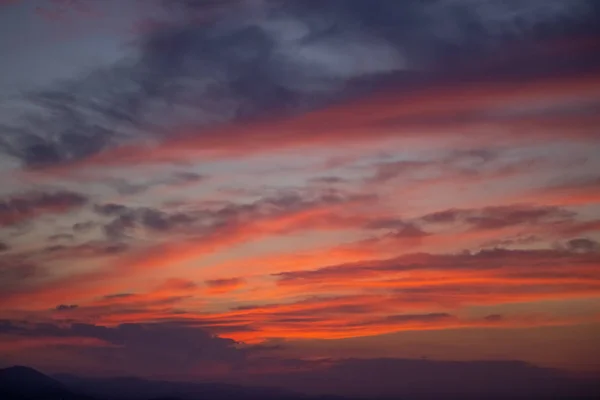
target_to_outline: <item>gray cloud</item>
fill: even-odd
[[[58,233],[60,234],[55,234],[48,237],[48,241],[52,242],[61,241],[71,241],[75,239],[74,235],[69,233]]]
[[[409,223],[396,229],[387,235],[389,237],[398,239],[421,238],[431,235],[416,225],[411,223]]]
[[[213,2],[170,2],[164,23],[141,39],[138,56],[125,60],[111,67],[95,71],[84,77],[26,96],[29,111],[14,123],[3,126],[4,135],[0,140],[0,147],[29,167],[40,167],[84,158],[124,142],[156,140],[171,134],[172,128],[183,125],[192,126],[199,136],[203,134],[200,128],[226,122],[269,115],[287,115],[330,103],[388,81],[386,75],[401,71],[433,71],[453,59],[473,57],[479,51],[492,51],[498,41],[553,32],[563,33],[571,27],[591,26],[597,15],[594,3],[587,0],[510,1],[500,0],[474,1],[468,0],[408,1],[382,0],[367,5],[363,0],[326,0],[317,3],[294,0],[254,2],[231,1],[219,4],[219,12],[208,12]]]
[[[521,172],[523,168],[530,168],[532,164],[543,162],[543,159],[527,159],[523,161],[507,163],[503,158],[504,154],[500,151],[483,148],[475,148],[470,150],[452,151],[437,159],[429,160],[409,160],[382,162],[377,163],[373,166],[375,170],[366,182],[384,183],[397,178],[421,181],[430,179],[435,181],[442,178],[465,177],[472,178],[477,177],[500,176],[513,172]],[[437,123],[435,116],[429,115],[423,115],[414,120],[402,120],[409,123],[415,123],[430,126]],[[448,122],[453,123],[482,118],[470,111],[468,117],[453,115],[444,119],[443,123]],[[489,117],[485,117],[488,122]]]
[[[572,222],[576,214],[561,207],[549,206],[536,206],[515,204],[517,205],[487,207],[480,209],[450,209],[426,215],[420,218],[421,222],[433,224],[466,224],[474,229],[500,229],[506,227],[518,225],[547,223],[556,222]]]
[[[75,223],[72,227],[73,231],[76,233],[84,233],[89,231],[95,227],[97,223],[90,221],[86,221],[88,222],[81,222]]]
[[[512,246],[529,245],[541,242],[542,239],[538,236],[529,234],[518,234],[516,235],[502,239],[495,239],[484,243],[481,247],[488,248],[507,248]]]
[[[80,323],[65,324],[45,323],[33,323],[5,320],[0,322],[0,334],[24,337],[49,338],[92,338],[103,342],[107,345],[99,348],[78,349],[84,353],[95,354],[95,361],[120,360],[117,364],[124,366],[122,372],[141,371],[148,373],[187,373],[191,368],[223,363],[231,365],[244,361],[245,353],[235,347],[235,341],[214,336],[202,329],[185,324],[172,323],[124,324],[112,327]]]
[[[0,280],[3,286],[9,287],[14,285],[18,281],[22,281],[37,276],[40,271],[39,266],[25,262],[16,257],[4,258],[0,263]]]
[[[142,193],[150,189],[154,189],[158,187],[171,187],[201,182],[207,178],[203,175],[192,172],[177,172],[166,177],[133,182],[133,181],[125,179],[110,179],[107,183],[115,189],[119,194],[128,195],[133,195]]]
[[[116,294],[105,295],[104,298],[106,299],[112,299],[127,298],[135,296],[135,294],[131,293],[118,293]]]
[[[0,227],[15,225],[24,222],[41,215],[63,213],[80,207],[87,203],[87,198],[80,194],[67,191],[57,191],[55,192],[31,192],[0,199]]]
[[[594,252],[600,252],[600,242],[586,238],[577,238],[569,240],[566,244],[566,248],[570,251],[583,253]]]
[[[47,276],[47,272],[45,268],[29,258],[21,254],[8,254],[0,256],[0,299],[11,296],[11,294],[20,291],[38,278]]]
[[[170,213],[147,207],[134,208],[119,204],[108,203],[94,206],[94,211],[102,216],[115,218],[104,226],[104,232],[109,239],[120,239],[125,237],[128,230],[140,226],[151,231],[164,232],[168,231],[180,226],[188,225],[196,219],[192,214],[180,213]]]
[[[77,306],[79,305],[73,304],[69,305],[65,304],[61,304],[57,306],[56,305],[56,310],[59,311],[66,311],[73,310],[79,307]]]
[[[236,229],[248,223],[259,220],[321,207],[336,206],[364,203],[374,200],[376,196],[348,193],[343,191],[327,188],[311,188],[299,190],[284,190],[249,203],[224,203],[212,208],[196,207],[189,207],[187,211],[173,212],[144,207],[131,207],[121,204],[110,203],[94,205],[94,211],[101,216],[113,219],[104,226],[104,232],[109,239],[123,239],[137,227],[143,228],[156,233],[172,231],[178,229],[187,229],[187,233],[194,233],[204,235],[209,235]]]
[[[397,218],[386,218],[382,219],[378,219],[368,222],[365,227],[368,229],[383,230],[390,230],[385,237],[398,239],[415,238],[422,238],[429,235],[429,233],[425,231],[418,225],[412,222],[408,222]]]
[[[83,242],[85,243],[66,245],[51,245],[42,249],[36,253],[32,253],[33,256],[39,257],[41,261],[45,260],[46,261],[53,259],[60,259],[98,257],[116,254],[127,250],[128,246],[123,243],[118,243],[98,241]]]

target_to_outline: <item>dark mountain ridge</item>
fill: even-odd
[[[445,374],[438,376],[430,375],[428,390],[421,390],[423,385],[414,386],[415,378],[414,374],[421,375],[417,364],[404,360],[404,364],[411,367],[402,373],[393,365],[389,365],[383,370],[374,365],[371,373],[367,373],[366,380],[376,380],[376,375],[395,375],[394,381],[405,382],[401,391],[391,391],[395,393],[404,393],[399,396],[390,394],[384,395],[373,388],[361,388],[361,380],[352,378],[353,363],[348,363],[329,376],[321,376],[321,380],[330,380],[329,384],[322,387],[317,391],[312,390],[312,395],[299,393],[280,388],[263,386],[246,386],[223,383],[186,382],[151,380],[133,377],[97,378],[83,377],[67,374],[61,374],[51,377],[29,367],[17,366],[0,370],[0,400],[215,400],[219,399],[236,400],[331,400],[372,399],[389,400],[393,399],[420,400],[431,399],[460,400],[485,398],[498,400],[519,399],[596,399],[600,391],[597,382],[593,380],[573,380],[557,376],[543,374],[539,377],[544,381],[550,380],[551,385],[542,390],[538,390],[535,380],[507,379],[505,383],[507,390],[500,390],[496,387],[486,385],[489,390],[484,393],[477,391],[448,391],[449,387],[439,383],[450,377]],[[313,393],[332,393],[326,388],[345,384],[347,390],[342,393],[346,396],[330,395],[316,395]],[[459,375],[467,374],[476,380],[484,377],[487,373],[479,374],[464,370],[457,363],[456,368]],[[300,378],[304,385],[289,385],[289,387],[303,387],[308,390],[307,382],[316,380],[316,376],[306,377],[301,375]],[[282,386],[286,383],[285,376],[273,375],[271,380]],[[430,364],[422,361],[421,369]],[[485,366],[473,365],[483,371]],[[348,378],[357,384],[348,384]],[[366,397],[365,390],[373,394]],[[346,379],[339,379],[342,374]],[[413,375],[409,372],[416,369]]]
[[[220,383],[178,382],[173,381],[151,380],[135,377],[93,378],[83,377],[67,374],[59,374],[54,377],[73,390],[79,393],[84,393],[100,399],[125,400],[168,399],[174,398],[184,400],[207,399],[242,399],[247,400],[262,399],[267,400],[274,399],[303,399],[310,400],[315,398],[282,389],[268,387],[248,386]]]
[[[88,396],[82,395],[74,393],[64,384],[32,368],[21,366],[16,366],[0,370],[0,399],[5,400],[94,400]]]
[[[32,368],[21,366],[0,369],[0,400],[210,400],[214,399],[243,400],[338,400],[343,398],[336,396],[309,396],[282,389],[262,387],[251,387],[220,383],[204,383],[157,381],[131,377],[103,378],[87,378],[66,374],[60,374],[53,377],[48,376]]]

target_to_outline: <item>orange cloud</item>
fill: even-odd
[[[495,315],[478,319],[465,318],[443,311],[433,311],[431,303],[426,307],[405,298],[383,295],[362,295],[314,298],[291,303],[272,304],[264,306],[246,307],[219,314],[215,313],[197,317],[202,326],[219,331],[224,327],[228,327],[226,336],[245,342],[259,342],[269,338],[305,339],[310,338],[333,339],[376,335],[406,330],[433,330],[463,327],[519,327],[568,324],[596,320],[598,316],[586,316],[572,321],[548,315],[527,315],[503,316]],[[542,300],[544,296],[538,296],[536,300]]]
[[[205,282],[208,288],[201,300],[197,299],[198,287],[192,282],[179,279],[169,279],[141,293],[108,295],[82,303],[78,307],[55,311],[52,318],[87,321],[91,320],[107,324],[130,322],[185,321],[224,336],[247,342],[258,342],[271,338],[342,338],[382,334],[405,330],[424,330],[466,327],[520,327],[563,324],[596,320],[597,316],[585,315],[575,321],[547,314],[492,316],[476,319],[463,316],[464,307],[585,298],[600,298],[600,252],[579,253],[568,250],[533,250],[525,251],[495,250],[471,254],[413,254],[385,260],[366,260],[308,270],[296,270],[263,277],[254,276],[252,280],[237,278],[212,279]],[[230,303],[219,303],[218,297],[224,293],[231,297]],[[243,287],[244,296],[236,296],[234,291]]]

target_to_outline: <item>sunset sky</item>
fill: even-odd
[[[600,96],[600,3],[593,0],[386,0],[108,1],[4,0],[0,5],[0,365],[24,364],[59,372],[214,378],[295,370],[315,370],[346,359],[514,360],[581,373],[600,374]]]

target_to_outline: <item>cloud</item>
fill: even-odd
[[[220,294],[227,293],[231,291],[235,290],[243,286],[245,282],[242,278],[228,278],[224,279],[217,279],[204,281],[208,288],[208,292],[211,294]]]
[[[77,193],[65,191],[57,191],[55,192],[31,192],[0,199],[0,227],[5,227],[19,224],[44,215],[60,214],[65,213],[83,206],[87,203],[88,199],[84,196]]]
[[[94,205],[94,211],[102,217],[114,218],[104,226],[104,232],[109,239],[116,240],[124,238],[137,227],[156,233],[166,233],[178,230],[186,230],[188,235],[217,236],[221,233],[230,232],[234,237],[237,230],[243,230],[243,224],[251,225],[263,221],[267,222],[281,217],[306,214],[309,218],[312,210],[316,213],[323,212],[329,209],[373,200],[374,196],[347,193],[329,188],[313,190],[310,188],[301,190],[282,191],[249,203],[241,203],[225,202],[218,207],[206,208],[190,204],[187,212],[172,212],[146,207],[131,207],[120,204],[111,203]]]
[[[38,288],[33,292],[24,292],[4,304],[9,307],[26,298],[31,306],[58,299],[77,302],[78,308],[69,311],[69,318],[109,324],[137,321],[187,321],[210,331],[250,343],[256,343],[269,338],[341,338],[376,335],[407,330],[425,330],[467,327],[521,327],[572,324],[589,321],[595,317],[587,314],[569,318],[551,313],[531,314],[507,313],[501,318],[469,318],[458,313],[463,307],[557,300],[595,298],[600,292],[600,276],[597,271],[599,261],[598,252],[585,252],[575,249],[558,249],[551,250],[487,250],[474,253],[446,254],[411,254],[389,259],[379,259],[322,267],[310,270],[296,270],[268,275],[254,275],[252,280],[227,277],[205,281],[206,291],[191,280],[170,279],[145,292],[97,296],[98,289],[119,288],[106,280],[106,270],[98,276],[83,275],[73,280],[66,280],[56,287]],[[232,309],[217,311],[200,311],[206,302],[213,304],[209,297],[198,297],[201,292],[214,295],[225,294],[231,298]],[[236,289],[244,284],[244,295],[238,296]],[[95,286],[88,283],[103,282]]]
[[[24,184],[51,182],[95,195],[52,199],[52,192],[16,194],[0,202],[0,225],[10,227],[82,208],[81,220],[52,221],[51,230],[16,232],[1,257],[2,315],[48,318],[68,344],[78,338],[65,333],[77,321],[96,333],[82,336],[109,349],[105,357],[118,366],[120,346],[135,359],[121,329],[166,329],[165,339],[184,328],[258,344],[273,337],[288,339],[362,337],[402,331],[529,327],[598,321],[586,307],[571,315],[548,303],[594,302],[600,293],[599,254],[592,203],[599,199],[597,177],[572,178],[595,166],[592,155],[597,136],[600,81],[596,75],[598,41],[579,42],[576,35],[590,31],[583,9],[584,2],[522,2],[470,0],[395,1],[331,0],[319,2],[267,1],[226,3],[207,13],[197,2],[179,2],[155,28],[143,33],[133,56],[116,64],[26,95],[22,118],[4,124],[0,150],[22,161],[23,174],[7,177]],[[127,361],[123,367],[194,370],[181,348],[164,355],[159,348],[153,357],[140,356],[148,365]],[[558,163],[555,153],[569,160],[589,153],[588,163]],[[558,38],[580,23],[580,30],[561,43]],[[559,171],[565,179],[554,182],[547,178]],[[24,245],[41,234],[42,245]],[[103,356],[90,349],[90,360]],[[554,32],[553,23],[565,23]],[[129,322],[136,328],[119,328]]]
[[[196,290],[198,286],[195,282],[185,279],[175,278],[171,278],[162,283],[156,290],[159,292],[165,291],[170,293],[177,292],[183,292],[192,291]]]
[[[294,271],[275,274],[282,284],[305,284],[309,282],[324,282],[328,280],[371,277],[381,273],[392,273],[416,272],[420,270],[445,271],[475,271],[480,274],[497,271],[501,272],[506,269],[518,271],[535,267],[534,271],[540,270],[542,274],[556,269],[561,270],[565,261],[570,265],[592,266],[600,260],[595,254],[578,254],[574,252],[557,250],[517,250],[496,249],[492,250],[483,250],[478,252],[453,255],[415,254],[402,256],[392,259],[360,262],[349,264],[325,267],[316,270]]]
[[[564,133],[567,128],[578,141],[589,141],[596,137],[596,133],[589,127],[597,125],[597,117],[589,111],[566,104],[565,99],[577,96],[584,100],[598,102],[598,80],[590,76],[581,75],[577,77],[563,77],[547,79],[537,77],[531,85],[524,87],[517,81],[498,86],[489,81],[453,86],[452,91],[438,86],[405,94],[398,88],[395,95],[385,92],[356,101],[284,119],[273,119],[259,122],[234,124],[200,130],[192,126],[178,129],[176,135],[166,137],[159,145],[152,146],[152,151],[133,145],[127,145],[104,152],[76,165],[83,167],[162,163],[196,159],[200,156],[215,159],[248,156],[289,149],[334,148],[340,144],[379,143],[395,140],[417,141],[426,139],[430,146],[433,141],[440,142],[471,138],[482,147],[498,141],[493,126],[507,133],[502,139],[506,143],[543,142],[564,138]],[[526,101],[533,103],[542,102],[547,106],[552,102],[565,111],[538,115],[494,116],[515,104]],[[451,134],[457,131],[461,131],[461,137]],[[458,97],[464,100],[459,103],[453,101]],[[59,168],[55,172],[69,172]]]
[[[30,298],[34,293],[39,305],[50,300],[56,303],[71,301],[68,293],[74,288],[77,296],[99,295],[107,285],[115,285],[133,278],[141,271],[169,268],[185,261],[202,259],[214,253],[220,249],[279,234],[305,231],[311,229],[334,230],[341,229],[355,222],[335,219],[330,221],[326,218],[339,210],[354,206],[362,206],[374,200],[374,195],[355,194],[337,190],[308,188],[308,190],[288,191],[284,190],[258,200],[245,203],[227,203],[209,207],[191,208],[188,215],[197,223],[185,226],[185,230],[168,232],[181,234],[174,240],[170,240],[167,234],[162,241],[137,246],[121,241],[90,241],[85,243],[69,245],[53,245],[44,249],[38,254],[40,262],[63,261],[67,258],[78,261],[88,257],[110,257],[110,261],[102,268],[86,271],[22,291],[15,291],[5,300],[4,304],[17,304],[22,296]],[[104,216],[124,215],[136,217],[131,223],[140,224],[149,222],[139,218],[138,211],[146,209],[115,204],[104,204],[95,208]],[[112,221],[123,221],[118,217]]]
[[[11,254],[3,256],[0,262],[0,286],[3,292],[0,297],[5,297],[3,296],[21,289],[29,283],[29,281],[45,275],[46,271],[39,265],[20,255]]]
[[[383,183],[392,179],[400,175],[409,173],[422,168],[430,164],[425,162],[419,161],[399,161],[395,162],[388,162],[378,165],[376,174],[370,179],[374,182]]]
[[[342,183],[346,182],[347,181],[343,178],[334,176],[323,176],[325,177],[320,177],[311,179],[312,184],[313,183],[322,184],[326,184],[328,185]]]
[[[381,184],[398,178],[411,179],[423,179],[422,176],[436,176],[443,175],[468,176],[480,174],[494,173],[506,173],[506,166],[501,165],[502,154],[499,150],[483,149],[461,150],[457,150],[451,151],[439,158],[434,160],[421,159],[415,160],[389,161],[379,162],[374,165],[375,171],[373,175],[366,181],[370,183]]]
[[[593,203],[600,201],[600,178],[596,176],[586,176],[566,182],[563,180],[548,185],[532,194],[533,197],[548,204],[577,205]]]
[[[225,123],[276,115],[290,115],[330,104],[377,86],[384,87],[398,78],[393,73],[408,71],[430,77],[440,73],[439,66],[466,65],[478,55],[491,54],[499,50],[498,44],[537,36],[541,28],[551,38],[550,26],[561,25],[560,33],[573,26],[587,31],[596,21],[592,2],[585,0],[555,0],[551,2],[461,1],[381,1],[367,8],[360,0],[329,0],[318,7],[294,0],[280,2],[229,2],[219,7],[219,12],[207,12],[206,5],[182,3],[168,9],[166,18],[140,40],[137,59],[128,59],[57,86],[29,94],[25,100],[33,107],[14,123],[5,125],[2,149],[29,167],[45,167],[83,159],[125,143],[142,143],[171,136],[186,125],[191,137],[185,139],[197,148],[214,140],[214,134],[203,129]],[[232,143],[231,131],[224,140]],[[246,144],[258,138],[243,139]],[[415,81],[412,74],[406,81]]]
[[[39,365],[50,371],[76,373],[101,370],[103,375],[116,376],[135,376],[158,379],[176,374],[186,379],[218,379],[230,383],[290,389],[309,394],[375,397],[429,397],[452,396],[463,398],[477,398],[502,395],[508,398],[523,396],[538,398],[565,393],[571,396],[582,394],[588,382],[568,379],[566,374],[558,370],[538,367],[526,362],[507,360],[453,361],[393,358],[330,358],[312,359],[285,357],[278,354],[272,347],[265,356],[265,346],[240,346],[233,341],[208,334],[204,329],[186,323],[126,324],[111,326],[80,324],[34,323],[2,319],[0,323],[0,345],[9,336],[13,346],[25,345],[31,348],[23,357],[32,365]],[[145,393],[149,384],[154,394],[164,393],[164,382],[155,386],[152,382],[141,381],[143,387],[137,388],[135,378],[126,384],[137,393]],[[196,387],[189,383],[172,383],[167,389],[190,393],[206,393],[206,383]],[[69,361],[68,365],[59,368],[46,361],[50,355]],[[96,382],[114,389],[119,387],[118,381],[101,379]],[[260,392],[260,398],[282,395],[274,391]],[[474,377],[473,383],[465,384],[464,376]],[[14,359],[14,353],[8,350],[7,359]]]
[[[222,334],[249,343],[257,343],[270,338],[299,339],[333,339],[365,337],[405,331],[438,330],[473,327],[487,328],[502,327],[520,327],[568,325],[594,320],[592,316],[577,318],[562,318],[547,314],[515,314],[497,318],[493,317],[467,318],[444,310],[456,310],[455,303],[485,305],[487,300],[503,302],[538,299],[544,299],[543,294],[526,297],[521,295],[534,288],[529,287],[519,292],[511,289],[503,291],[492,287],[475,288],[472,292],[470,287],[446,287],[442,285],[427,287],[422,290],[409,290],[378,287],[379,293],[369,292],[369,285],[363,285],[365,293],[341,296],[326,295],[307,297],[301,300],[252,306],[241,306],[226,312],[197,315],[191,318],[210,330],[225,327],[229,329]],[[463,299],[456,299],[456,292],[462,290],[466,291]],[[398,314],[398,309],[407,310],[402,314]]]
[[[57,312],[58,311],[67,311],[72,310],[78,308],[78,307],[79,306],[74,304],[70,305],[61,304],[56,307]]]
[[[127,232],[139,226],[150,231],[161,232],[166,232],[178,227],[188,226],[198,218],[193,215],[180,212],[172,213],[165,212],[157,209],[146,207],[134,208],[119,204],[107,203],[108,204],[95,205],[94,210],[97,214],[107,217],[113,217],[114,219],[104,226],[104,231],[107,237],[112,240],[118,240],[124,238]]]
[[[409,223],[401,226],[397,228],[387,235],[387,237],[402,239],[418,238],[422,238],[431,235],[414,224]]]
[[[596,241],[586,238],[578,238],[569,240],[566,244],[566,247],[569,251],[581,253],[596,252],[600,252],[600,242]]]
[[[191,318],[192,314],[187,307],[204,304],[195,297],[201,292],[197,284],[189,280],[178,278],[169,278],[145,290],[134,293],[120,293],[98,296],[89,296],[78,303],[76,307],[65,306],[60,308],[56,307],[56,312],[69,311],[69,321],[94,321],[99,324],[108,324],[112,325],[137,321],[156,322],[177,320],[183,323],[187,319]],[[59,319],[64,316],[58,314],[53,314],[54,318]],[[73,291],[66,294],[77,296]]]
[[[85,258],[91,258],[107,256],[113,256],[126,251],[129,248],[127,244],[121,243],[109,243],[101,241],[91,241],[77,244],[65,245],[60,244],[48,246],[36,252],[31,252],[30,255],[42,261],[57,260],[63,260],[68,259],[75,260]]]
[[[547,206],[538,206],[515,204],[517,205],[499,206],[492,206],[479,209],[453,209],[436,212],[421,217],[421,220],[426,223],[437,224],[465,224],[476,230],[498,229],[518,225],[532,225],[545,223],[547,224],[566,221],[571,222],[576,214],[561,207]]]
[[[491,314],[487,316],[484,319],[488,321],[500,321],[504,318],[502,315],[498,314]]]
[[[0,303],[6,305],[14,299],[24,296],[30,299],[39,295],[43,298],[45,289],[50,288],[51,292],[59,286],[58,292],[62,291],[63,295],[57,303],[65,301],[64,295],[69,296],[73,288],[81,294],[86,292],[79,273],[72,276],[61,276],[61,271],[56,269],[55,265],[65,265],[65,262],[74,263],[88,262],[92,260],[110,259],[114,261],[116,256],[128,249],[128,245],[121,243],[109,243],[93,241],[78,244],[60,245],[51,245],[35,249],[26,250],[16,249],[0,259],[0,285],[2,289],[0,297]],[[97,270],[84,274],[90,280],[98,280],[102,274]],[[62,286],[63,278],[70,282],[66,287]],[[77,282],[82,285],[81,288],[72,286],[77,286]],[[43,304],[47,300],[41,300]]]
[[[443,252],[447,249],[520,248],[526,245],[564,240],[581,235],[590,234],[597,230],[599,225],[597,220],[587,220],[572,209],[561,206],[549,206],[534,204],[515,203],[497,206],[486,206],[478,208],[456,208],[446,209],[404,219],[397,216],[397,212],[383,212],[379,215],[365,215],[363,210],[359,210],[359,214],[345,218],[349,228],[362,227],[369,236],[354,243],[354,247],[381,253],[396,254],[404,252],[424,251]],[[408,183],[398,195],[406,196],[412,186]],[[436,178],[433,184],[425,183],[426,188],[437,189],[438,179]],[[414,201],[421,200],[415,196]]]
[[[245,353],[237,349],[233,340],[220,338],[210,334],[201,328],[175,323],[123,324],[111,327],[99,325],[79,323],[66,324],[44,323],[30,323],[6,320],[0,323],[0,335],[11,335],[18,338],[87,338],[100,340],[105,343],[104,347],[77,348],[77,351],[94,358],[100,368],[108,366],[107,362],[119,362],[115,364],[120,366],[120,373],[127,373],[134,370],[145,375],[171,373],[188,373],[192,370],[200,368],[204,369],[223,364],[232,366],[245,360]]]
[[[48,241],[51,242],[69,241],[73,241],[75,238],[73,234],[61,233],[59,234],[55,234],[48,237]]]
[[[116,293],[118,294],[105,295],[104,298],[109,300],[116,299],[130,298],[131,297],[135,295],[131,293]]]
[[[530,245],[543,242],[542,238],[535,235],[527,234],[518,234],[504,239],[493,239],[489,241],[482,244],[482,248],[512,248],[516,246],[523,246]]]
[[[84,233],[89,231],[95,227],[96,223],[92,221],[87,221],[85,222],[78,222],[74,224],[73,224],[72,228],[75,233]]]
[[[600,261],[596,252],[588,253],[578,251],[556,250],[505,250],[495,249],[472,253],[439,255],[429,254],[414,254],[386,260],[365,261],[309,270],[293,271],[274,274],[282,288],[281,292],[290,297],[309,291],[312,295],[324,295],[328,293],[352,293],[358,298],[347,297],[348,301],[368,307],[372,304],[372,311],[391,313],[398,307],[413,309],[455,310],[470,305],[485,305],[596,297],[600,290],[600,277],[595,269]]]
[[[310,191],[282,191],[249,203],[228,203],[211,210],[200,210],[198,215],[203,224],[196,232],[192,232],[183,240],[166,243],[132,255],[122,261],[123,269],[133,271],[147,268],[164,267],[188,260],[198,259],[226,246],[230,246],[272,235],[311,229],[322,229],[327,230],[347,226],[347,223],[337,224],[335,218],[331,222],[326,218],[335,211],[355,205],[364,205],[374,200],[376,196],[350,193],[334,190]]]
[[[219,281],[218,268],[227,268],[224,279],[246,275],[250,265],[255,276],[277,271],[277,283],[286,289],[274,292],[300,295],[307,285],[313,285],[312,290],[317,293],[357,290],[362,285],[365,290],[387,289],[427,283],[429,278],[425,272],[404,283],[396,275],[401,273],[442,269],[452,276],[439,276],[439,284],[447,285],[464,281],[466,286],[474,285],[497,290],[499,285],[506,285],[505,276],[496,274],[494,264],[484,259],[484,254],[496,254],[498,265],[512,262],[516,268],[528,260],[537,265],[546,266],[552,274],[545,282],[543,274],[520,281],[523,285],[522,293],[505,292],[497,300],[526,298],[532,286],[558,279],[554,265],[548,262],[544,252],[514,252],[500,249],[455,258],[456,266],[450,257],[427,255],[399,260],[397,266],[393,266],[393,259],[376,260],[381,257],[414,250],[417,245],[432,251],[450,240],[457,249],[472,239],[482,247],[517,246],[518,233],[525,227],[529,233],[551,231],[550,240],[571,238],[570,230],[583,230],[574,214],[558,207],[519,205],[497,206],[478,209],[454,209],[405,220],[384,214],[363,215],[376,198],[337,190],[309,188],[305,191],[285,191],[248,203],[220,203],[209,207],[189,208],[186,212],[198,219],[179,233],[177,240],[165,241],[147,246],[136,246],[107,242],[91,242],[86,244],[49,246],[35,262],[62,261],[66,258],[99,257],[110,256],[111,260],[103,269],[79,274],[70,278],[36,287],[36,294],[28,294],[33,305],[33,297],[55,302],[81,301],[79,296],[70,300],[67,288],[76,285],[78,290],[75,296],[106,294],[105,285],[116,285],[115,291],[130,291],[124,285],[118,286],[141,273],[173,267],[190,260],[201,261],[221,248],[228,248],[261,238],[305,231],[341,231],[352,229],[358,234],[367,234],[367,239],[326,248],[311,255],[260,257],[212,267],[211,279]],[[95,207],[99,214],[109,217],[139,210],[121,205],[108,203]],[[467,224],[465,232],[436,233],[430,226],[434,221],[455,224]],[[244,292],[247,299],[262,299],[263,290],[253,290],[253,282]],[[538,295],[547,298],[563,293],[556,281],[556,286],[548,287],[548,292]],[[230,289],[214,287],[206,292],[217,294],[226,293],[241,301]],[[590,273],[582,270],[573,276],[573,285],[582,285],[581,280]],[[557,258],[572,261],[574,253],[564,250],[556,253]],[[12,293],[9,304],[15,304],[28,293]],[[466,271],[480,269],[482,276],[465,276]],[[382,280],[367,282],[361,280],[374,276],[381,272]],[[471,295],[467,300],[481,301],[482,291]],[[565,296],[576,296],[576,290],[564,287]],[[581,289],[581,296],[588,296],[593,287]],[[330,269],[325,266],[349,261],[354,264],[342,264]],[[499,232],[506,234],[504,243],[498,238]],[[361,269],[359,260],[365,260],[367,267]],[[502,230],[507,227],[517,227],[507,232]],[[343,273],[348,268],[348,280]],[[403,264],[413,266],[405,270]],[[592,263],[593,259],[586,260],[585,264]]]
[[[152,190],[163,187],[172,189],[185,187],[187,185],[196,184],[207,179],[206,176],[192,172],[177,172],[175,173],[163,178],[156,178],[141,182],[132,183],[126,179],[117,178],[108,180],[107,183],[115,189],[119,194],[126,195],[134,195],[143,193]]]
[[[492,0],[477,1],[467,0],[460,1],[436,1],[428,3],[426,7],[431,18],[432,22],[437,21],[439,26],[435,30],[439,37],[450,41],[462,43],[469,41],[468,33],[478,33],[488,37],[495,37],[505,35],[528,35],[532,30],[536,31],[546,24],[557,23],[561,25],[570,20],[577,20],[590,12],[593,6],[589,1],[577,1],[570,3],[561,0],[555,1],[544,1],[536,0],[517,3]],[[461,21],[466,25],[470,22],[476,24],[473,30],[461,29]]]
[[[389,315],[383,318],[369,320],[360,322],[355,325],[365,326],[366,325],[374,325],[383,323],[398,324],[420,322],[435,322],[447,320],[451,320],[456,317],[446,313],[431,313],[427,314],[411,314]]]

